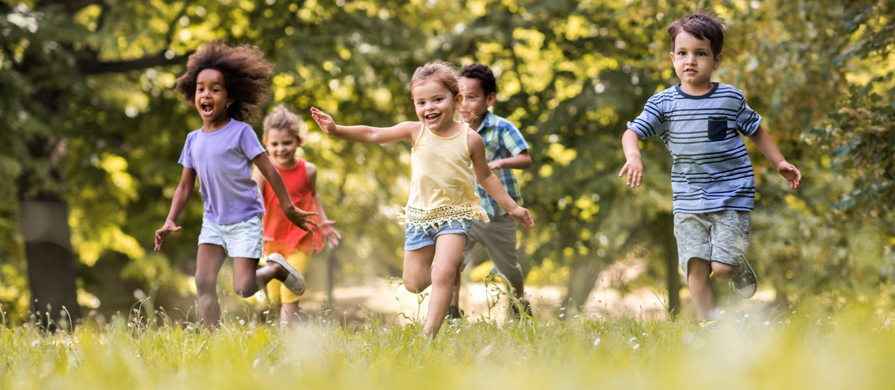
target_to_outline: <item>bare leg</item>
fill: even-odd
[[[218,273],[227,255],[222,247],[218,245],[207,244],[201,244],[198,249],[197,258],[197,267],[195,277],[195,281],[197,290],[199,309],[203,322],[203,326],[211,332],[220,320],[220,307],[216,290]]]
[[[416,250],[409,251],[405,251],[404,260],[403,273],[404,285],[407,291],[418,294],[427,288],[432,283],[431,276],[432,264],[435,254],[435,246],[430,245]]]
[[[271,279],[284,280],[289,273],[277,263],[269,263],[257,269],[258,259],[252,259],[239,257],[234,259],[234,265],[233,286],[236,293],[241,297],[246,298],[255,294],[259,289],[264,287]]]
[[[733,278],[739,274],[742,270],[742,266],[734,267],[717,262],[711,262],[711,266],[714,276],[720,279],[728,280]]]
[[[436,238],[435,254],[431,272],[432,291],[430,297],[427,318],[424,328],[433,338],[438,332],[445,319],[452,295],[453,289],[459,278],[459,273],[463,260],[463,249],[466,243],[466,236],[462,234],[444,234]]]
[[[301,311],[300,305],[298,301],[290,303],[283,303],[281,307],[281,321],[284,328],[289,325],[293,324],[297,322],[302,322],[308,320],[308,315]]]
[[[689,271],[688,281],[692,303],[696,314],[697,320],[701,322],[713,320],[714,315],[715,303],[713,289],[710,278],[712,267],[708,261],[700,258],[694,258],[689,261],[688,269]]]

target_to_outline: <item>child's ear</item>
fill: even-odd
[[[719,53],[714,57],[713,68],[715,71],[719,67],[724,56],[723,53]]]
[[[490,92],[486,97],[486,106],[489,107],[493,106],[495,104],[496,100],[496,93],[494,92]]]

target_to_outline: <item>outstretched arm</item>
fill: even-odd
[[[534,226],[533,218],[528,210],[518,205],[509,195],[497,176],[493,174],[486,161],[484,148],[485,148],[484,142],[481,137],[477,133],[470,131],[468,135],[468,140],[471,157],[476,178],[481,185],[512,218],[524,226],[530,228]]]
[[[176,226],[176,221],[184,209],[194,190],[196,178],[196,173],[194,169],[184,167],[182,173],[182,177],[174,194],[170,210],[163,227],[156,231],[155,236],[155,243],[154,250],[159,252],[164,241],[170,233],[181,230],[181,227]]]
[[[332,226],[337,222],[328,219],[324,210],[324,207],[320,197],[316,189],[317,170],[315,165],[307,162],[306,167],[306,171],[310,190],[315,203],[316,209],[320,223],[320,231],[327,243],[333,248],[338,246],[341,236]]]
[[[412,139],[413,130],[419,127],[419,123],[415,122],[406,122],[390,127],[383,128],[366,126],[346,126],[336,125],[334,119],[328,114],[316,108],[312,107],[311,112],[312,117],[324,133],[339,138],[351,141],[373,144],[382,144]]]
[[[628,129],[624,134],[622,138],[622,144],[625,156],[627,161],[618,175],[620,177],[627,175],[626,185],[634,188],[641,185],[643,174],[643,169],[640,151],[639,150],[639,143],[640,137],[635,131]]]
[[[755,133],[748,137],[763,154],[775,167],[780,175],[784,177],[789,183],[791,189],[796,189],[800,185],[801,179],[801,173],[795,166],[787,162],[769,134],[760,126],[759,126]]]
[[[295,225],[313,235],[314,233],[308,225],[318,226],[318,224],[307,218],[317,213],[307,212],[299,209],[295,207],[289,195],[281,176],[265,153],[261,153],[252,160],[255,165],[267,181],[276,194],[285,215]]]

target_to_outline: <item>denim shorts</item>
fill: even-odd
[[[239,258],[260,259],[262,255],[262,238],[263,234],[262,221],[260,216],[255,216],[246,221],[223,225],[213,222],[204,216],[201,231],[199,237],[198,244],[209,244],[221,246],[231,258]]]
[[[437,228],[430,226],[423,228],[419,228],[411,227],[406,230],[405,237],[405,241],[404,250],[416,250],[431,245],[435,245],[435,238],[444,234],[463,234],[466,238],[473,225],[472,220],[466,219],[459,221],[453,221],[443,224]]]

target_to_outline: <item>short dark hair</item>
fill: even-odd
[[[672,53],[674,50],[674,46],[676,37],[682,30],[696,38],[702,40],[708,39],[711,46],[713,57],[721,53],[724,38],[723,19],[718,16],[714,11],[702,10],[688,16],[675,20],[667,29],[671,39]]]
[[[486,96],[492,93],[497,93],[496,79],[492,71],[488,66],[478,63],[474,63],[469,65],[462,67],[459,73],[459,76],[478,80],[480,83]]]
[[[198,51],[190,56],[188,60],[186,73],[176,80],[176,91],[180,93],[188,103],[195,104],[196,87],[198,74],[204,69],[215,69],[223,74],[228,97],[234,101],[227,109],[227,115],[232,118],[244,122],[252,119],[255,113],[256,106],[264,102],[269,98],[270,90],[267,81],[273,75],[274,65],[265,59],[263,54],[256,46],[248,45],[243,45],[232,47],[220,40],[214,40],[201,46]]]

